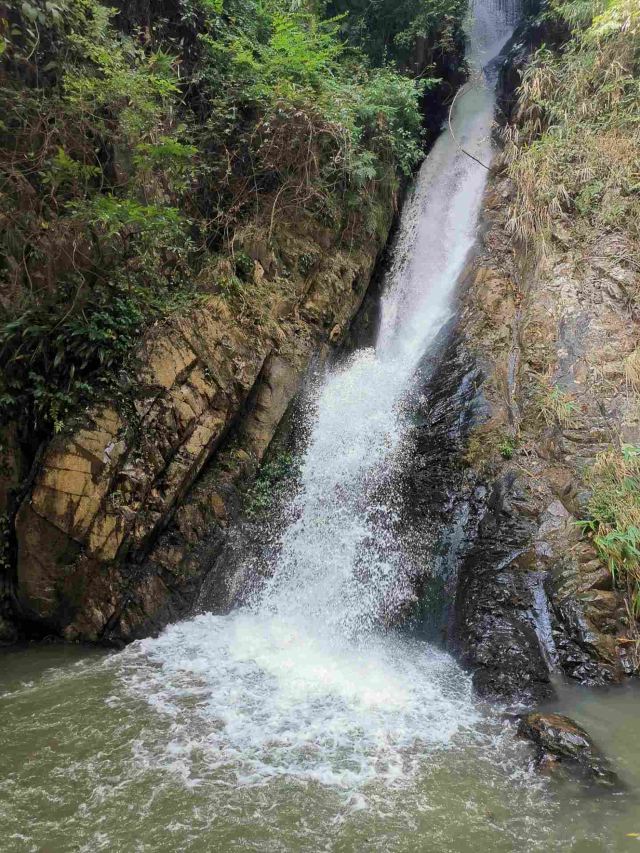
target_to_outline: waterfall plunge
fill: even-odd
[[[348,363],[326,377],[315,398],[308,445],[301,463],[300,486],[290,505],[269,579],[248,604],[225,617],[206,614],[168,628],[159,638],[136,643],[121,655],[122,677],[133,691],[171,719],[172,740],[165,757],[167,765],[184,770],[195,748],[208,769],[229,775],[229,784],[251,785],[282,776],[318,781],[352,790],[370,781],[401,784],[429,750],[449,745],[460,731],[471,730],[478,719],[468,678],[448,655],[420,641],[384,630],[386,615],[400,609],[412,595],[403,555],[395,539],[392,502],[385,498],[385,478],[397,459],[405,429],[401,407],[417,365],[451,313],[454,287],[473,242],[487,171],[463,153],[447,131],[443,132],[423,165],[403,214],[383,297],[382,318],[376,348],[357,352]],[[513,26],[507,9],[489,0],[476,3],[469,54],[475,73],[451,118],[458,143],[485,163],[490,162],[494,93],[482,70],[506,41]]]

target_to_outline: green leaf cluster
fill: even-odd
[[[174,4],[121,5],[118,12],[97,0],[27,0],[9,6],[8,16],[0,22],[0,290],[0,358],[5,366],[0,381],[0,416],[22,420],[23,440],[34,447],[99,396],[125,394],[136,349],[144,330],[173,311],[186,310],[203,290],[227,295],[229,286],[200,274],[215,269],[217,257],[233,256],[234,234],[251,222],[271,238],[280,223],[297,220],[302,212],[351,242],[384,232],[399,183],[422,157],[421,97],[428,80],[418,83],[377,59],[377,32],[347,43],[345,34],[364,9],[331,9],[331,4],[293,3],[288,0],[179,0]],[[400,27],[445,34],[463,14],[459,1],[404,3]],[[246,287],[252,270],[240,270]]]
[[[257,517],[271,508],[274,500],[286,485],[296,476],[297,472],[294,457],[287,451],[283,451],[262,465],[254,483],[245,495],[244,508],[247,515],[251,518]]]
[[[608,567],[614,581],[626,591],[630,611],[636,618],[640,617],[640,447],[625,444],[621,449],[601,454],[587,474],[587,481],[592,490],[587,509],[587,520],[580,522],[583,529],[591,536],[600,556]]]

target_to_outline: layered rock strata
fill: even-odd
[[[250,286],[264,295],[243,312],[241,303],[212,295],[192,311],[151,330],[140,344],[135,388],[123,405],[104,403],[87,412],[78,428],[55,438],[45,450],[16,518],[17,569],[10,585],[18,616],[40,633],[51,633],[72,640],[123,642],[148,634],[190,610],[208,565],[193,553],[206,533],[208,543],[219,541],[237,500],[239,485],[255,470],[313,358],[341,342],[364,297],[382,240],[372,240],[362,247],[339,245],[332,233],[307,230],[301,222],[267,249],[266,242],[248,238],[243,248],[255,264]]]

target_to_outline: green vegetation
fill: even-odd
[[[571,426],[577,412],[577,404],[570,394],[562,390],[558,385],[551,383],[549,376],[539,378],[537,390],[537,405],[541,415],[548,426],[558,425],[565,428]]]
[[[517,448],[516,441],[513,437],[507,436],[499,443],[498,449],[503,459],[508,460],[512,459]]]
[[[488,422],[479,425],[472,430],[467,440],[464,461],[465,465],[475,468],[479,472],[486,474],[497,466],[501,460],[510,461],[516,453],[518,446],[518,436],[507,434],[505,424]]]
[[[294,457],[290,452],[283,451],[261,466],[259,473],[255,481],[245,496],[245,512],[250,517],[255,517],[260,515],[271,508],[274,498],[285,482],[296,475],[296,465]]]
[[[588,473],[587,480],[592,489],[591,497],[587,508],[588,520],[581,522],[583,529],[591,536],[601,558],[609,568],[614,581],[626,591],[629,611],[636,618],[640,617],[640,447],[625,445],[621,451],[609,451],[600,455]]]
[[[341,24],[341,29],[349,40],[363,49],[375,64],[380,64],[389,59],[407,64],[420,42],[431,45],[441,54],[450,51],[459,35],[459,23],[467,8],[466,0],[436,0],[426,3],[421,0],[330,0],[328,7],[332,15],[347,13]]]
[[[5,370],[0,382],[0,421],[20,417],[23,441],[34,447],[97,396],[126,394],[132,355],[144,329],[211,292],[230,299],[251,277],[250,259],[233,250],[237,232],[251,222],[271,241],[280,224],[297,221],[302,211],[346,241],[369,239],[392,207],[400,180],[411,172],[422,155],[421,93],[430,80],[413,81],[341,41],[350,18],[327,18],[312,5],[279,0],[183,0],[163,6],[165,18],[132,20],[126,3],[118,14],[95,0],[26,0],[9,6],[8,17],[0,19],[0,354]],[[402,28],[414,25],[446,40],[460,21],[462,3],[424,0],[403,6]],[[380,52],[367,40],[391,35],[364,33],[358,42],[373,56]]]
[[[23,3],[10,17],[3,30],[3,73],[0,91],[0,168],[2,174],[0,212],[4,227],[0,252],[0,280],[4,295],[0,350],[5,369],[0,390],[0,408],[4,419],[19,415],[21,424],[36,440],[62,427],[69,410],[122,381],[119,373],[145,325],[188,302],[192,294],[191,256],[195,248],[191,235],[189,210],[181,203],[191,180],[193,151],[187,128],[175,116],[181,95],[173,57],[117,35],[108,9],[90,0],[64,0],[58,3]]]
[[[638,157],[640,101],[640,7],[637,0],[551,0],[545,15],[551,27],[570,29],[571,37],[562,50],[553,51],[543,46],[536,54],[523,76],[515,122],[508,130],[508,141],[505,153],[517,192],[511,211],[511,229],[519,238],[545,243],[558,221],[574,230],[578,237],[587,240],[612,230],[623,231],[628,237],[633,263],[638,264],[640,229],[640,174]]]

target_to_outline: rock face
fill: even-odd
[[[461,493],[453,503],[467,508],[457,570],[458,582],[454,617],[449,627],[449,641],[473,673],[480,694],[529,705],[550,696],[553,671],[585,684],[605,684],[637,672],[636,631],[609,571],[577,523],[586,516],[589,492],[585,474],[600,454],[616,446],[640,443],[640,425],[635,372],[629,369],[637,355],[639,327],[637,309],[638,276],[628,236],[611,230],[585,238],[598,245],[587,245],[560,215],[543,257],[509,239],[508,209],[515,191],[498,166],[489,181],[481,240],[460,291],[460,312],[453,336],[480,373],[477,394],[485,404],[467,438]],[[515,31],[500,76],[498,98],[503,120],[513,115],[521,70],[539,45],[561,45],[569,32],[558,18],[539,14],[544,4],[529,3],[530,17]]]
[[[507,181],[493,175],[486,197],[482,237],[460,285],[458,312],[423,371],[414,407],[415,422],[403,485],[408,523],[420,543],[421,570],[416,573],[420,620],[428,625],[450,597],[456,597],[438,628],[472,673],[479,694],[517,705],[531,705],[552,695],[554,672],[588,685],[613,683],[638,670],[633,635],[621,593],[578,522],[585,514],[589,493],[584,475],[597,457],[615,442],[640,443],[639,409],[625,377],[626,360],[638,344],[638,319],[629,308],[628,295],[638,283],[633,269],[601,258],[614,255],[615,236],[603,236],[600,259],[587,265],[581,262],[583,248],[558,238],[541,260],[528,255],[508,239],[506,212],[512,189]]]
[[[496,414],[484,391],[488,378],[476,354],[471,351],[462,321],[443,331],[444,341],[424,366],[414,413],[415,426],[412,433],[401,492],[404,496],[406,525],[423,548],[417,556],[422,566],[415,583],[422,600],[417,614],[420,621],[442,635],[473,671],[476,690],[482,696],[530,704],[551,694],[550,672],[557,658],[550,626],[544,573],[533,564],[530,544],[535,528],[526,494],[520,491],[511,473],[493,480],[469,458],[469,448],[479,428]]]
[[[635,670],[630,629],[621,594],[614,587],[611,575],[576,522],[584,515],[588,494],[584,472],[615,439],[637,445],[640,436],[637,405],[625,382],[625,360],[637,344],[638,326],[624,295],[633,285],[634,273],[619,265],[599,261],[587,267],[579,263],[579,247],[559,242],[538,262],[514,250],[506,235],[505,208],[511,191],[508,183],[494,178],[486,199],[485,234],[460,291],[460,314],[453,335],[478,369],[477,395],[482,399],[466,444],[464,487],[457,499],[471,508],[459,570],[455,616],[448,636],[464,662],[473,669],[476,686],[481,694],[528,704],[550,695],[550,675],[554,670],[586,684],[608,684]],[[566,409],[558,411],[552,400],[566,401]],[[477,500],[479,485],[485,493]]]
[[[364,297],[381,243],[374,240],[364,248],[340,247],[331,233],[303,233],[303,223],[281,235],[277,253],[253,237],[243,248],[255,262],[254,288],[265,297],[245,316],[220,296],[211,296],[195,310],[150,331],[139,347],[137,387],[125,406],[104,404],[89,411],[79,427],[54,439],[46,449],[28,494],[23,499],[16,517],[17,562],[14,577],[4,575],[19,616],[38,630],[76,640],[123,642],[149,633],[184,614],[192,605],[208,566],[197,549],[206,532],[208,547],[220,548],[239,485],[257,467],[311,360],[342,340]]]
[[[554,770],[559,764],[575,775],[576,773],[603,784],[619,787],[620,783],[616,775],[611,770],[602,754],[593,743],[586,731],[570,718],[557,714],[530,713],[519,719],[518,734],[522,737],[531,741],[536,746],[536,760],[539,768]]]
[[[515,491],[513,482],[508,478],[497,482],[488,497],[485,511],[478,529],[478,537],[462,565],[457,596],[455,631],[456,644],[464,662],[474,669],[474,684],[478,693],[483,696],[529,704],[551,695],[550,671],[556,663],[552,648],[553,638],[542,630],[543,617],[548,617],[543,574],[529,566],[531,556],[523,546],[531,534],[530,520],[520,516],[523,496]]]

